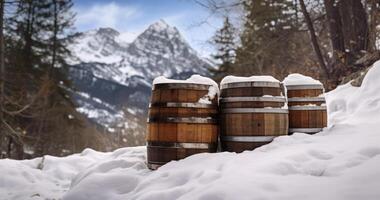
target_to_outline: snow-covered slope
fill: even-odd
[[[326,95],[329,117],[329,127],[314,135],[299,133],[289,136],[278,137],[271,143],[253,151],[247,151],[239,154],[226,152],[211,154],[206,153],[195,155],[179,161],[173,161],[155,171],[148,170],[145,165],[146,147],[125,148],[109,153],[102,153],[86,149],[83,153],[61,158],[47,156],[42,163],[41,158],[25,161],[1,160],[0,167],[2,174],[0,181],[0,197],[7,199],[47,199],[63,197],[64,200],[99,199],[206,199],[286,199],[299,200],[312,199],[355,200],[359,199],[374,200],[380,199],[380,100],[380,61],[366,75],[361,87],[355,88],[347,84],[339,87]]]
[[[68,58],[68,62],[72,65],[70,69],[70,77],[80,94],[73,95],[81,107],[77,110],[84,114],[91,120],[109,130],[118,130],[124,135],[132,134],[141,136],[137,144],[141,144],[144,132],[146,115],[150,96],[152,79],[161,75],[171,78],[186,78],[195,73],[207,76],[210,65],[196,53],[184,39],[177,29],[160,20],[150,26],[131,43],[124,42],[120,33],[110,28],[101,28],[78,34],[72,38],[72,43],[69,48],[72,52],[72,57]],[[136,141],[131,141],[126,145],[136,145]]]

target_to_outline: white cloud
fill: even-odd
[[[76,26],[80,31],[92,29],[102,27],[109,27],[117,29],[120,29],[121,27],[125,28],[127,21],[136,16],[138,12],[136,7],[120,5],[114,2],[112,2],[105,4],[95,4],[90,7],[80,7],[76,8],[77,15],[76,18]]]

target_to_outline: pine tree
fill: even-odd
[[[2,132],[9,136],[6,141],[6,157],[16,158],[19,159],[23,158],[25,137],[24,133],[26,133],[27,127],[39,113],[41,106],[37,104],[37,97],[43,95],[43,90],[41,90],[39,84],[41,75],[44,68],[42,51],[47,47],[43,42],[43,40],[46,28],[42,25],[44,18],[46,6],[44,1],[21,0],[11,2],[14,7],[9,9],[15,13],[5,19],[5,30],[6,35],[5,40],[5,65],[7,74],[4,75],[4,96],[7,98],[3,108],[4,120],[3,122],[4,126]]]
[[[67,48],[68,42],[67,37],[75,16],[72,11],[72,0],[20,0],[14,2],[14,13],[7,18],[5,44],[6,67],[5,90],[6,101],[4,105],[4,120],[7,126],[0,131],[10,137],[3,138],[0,147],[0,151],[5,153],[4,157],[19,159],[49,154],[58,156],[80,151],[86,147],[101,149],[108,142],[107,138],[92,128],[86,119],[76,111],[76,107],[70,97],[69,89],[72,89],[67,77],[68,65],[64,60],[70,53]],[[24,154],[24,149],[29,150],[29,155]]]
[[[217,51],[215,55],[213,57],[221,62],[217,70],[211,71],[214,73],[214,77],[217,81],[218,80],[222,79],[227,74],[232,72],[232,65],[234,61],[235,57],[236,44],[235,33],[236,35],[236,30],[232,24],[230,22],[229,18],[225,16],[223,27],[217,31],[213,38],[213,41],[212,41],[215,46]]]
[[[289,39],[294,28],[294,24],[297,20],[296,19],[293,2],[286,0],[259,0],[255,1],[244,1],[244,9],[246,18],[241,37],[241,47],[237,50],[236,67],[240,74],[265,74],[278,75],[287,67],[286,64],[289,63],[290,53],[289,47],[290,47]]]

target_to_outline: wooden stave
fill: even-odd
[[[223,142],[221,143],[221,147],[224,151],[240,153],[244,151],[254,150],[255,149],[262,146],[271,143],[269,142],[253,142],[249,143],[243,142]]]
[[[220,96],[221,98],[230,97],[261,97],[265,95],[276,96],[281,96],[282,92],[282,89],[279,87],[266,87],[262,88],[258,87],[250,87],[252,88],[247,87],[245,88],[229,88],[221,89],[220,92]]]
[[[284,86],[288,89],[286,90],[297,90],[318,89],[322,89],[322,90],[324,89],[323,85],[317,84],[302,84],[298,85],[286,85]]]
[[[310,129],[309,131],[305,131],[305,133],[316,133],[320,131],[320,129],[322,129],[327,126],[327,110],[323,109],[325,110],[289,110],[289,133],[291,133],[298,132],[294,129]],[[316,131],[311,131],[314,130]]]
[[[147,142],[172,142],[195,143],[212,143],[217,141],[218,131],[218,126],[215,124],[198,124],[176,123],[149,123],[148,126],[148,132],[146,139]]]
[[[286,104],[283,102],[230,102],[226,103],[220,103],[219,106],[221,110],[225,109],[236,108],[258,108],[271,107],[275,108],[282,107]]]
[[[311,89],[295,90],[287,89],[287,97],[288,99],[293,98],[308,98],[308,97],[312,98],[317,97],[323,94],[324,93],[324,89],[322,88],[320,89]]]
[[[168,142],[176,142],[176,140],[182,139],[187,136],[180,131],[184,131],[187,133],[196,137],[204,138],[208,138],[208,135],[216,141],[217,139],[217,118],[218,110],[213,108],[177,108],[179,109],[193,111],[195,112],[190,112],[190,115],[185,114],[177,112],[176,108],[170,107],[171,108],[163,107],[150,107],[150,113],[148,119],[148,130],[147,141],[158,141],[162,140]],[[166,109],[175,112],[161,113],[162,109]],[[151,113],[155,109],[159,109],[157,112]],[[162,135],[166,135],[168,138],[163,137]],[[152,140],[152,138],[156,138],[156,140]],[[190,142],[190,141],[182,141],[183,142]],[[207,142],[205,141],[198,141],[201,142]],[[198,112],[202,110],[202,113]],[[197,117],[191,117],[193,116],[199,116]],[[191,141],[192,143],[197,141]]]
[[[183,159],[189,156],[200,153],[211,153],[216,152],[216,143],[214,144],[210,144],[210,148],[206,149],[186,148],[174,148],[164,147],[152,146],[148,145],[147,148],[147,163],[149,168],[154,170],[163,165],[171,161]]]
[[[280,96],[281,97],[234,97],[220,98],[219,101],[219,108],[223,110],[223,109],[234,108],[258,108],[271,107],[275,108],[282,107],[285,105],[286,100],[285,98]]]
[[[282,125],[278,125],[277,130],[283,129],[282,133],[277,133],[273,130],[272,136],[287,135],[288,131],[288,118],[286,109],[281,109],[286,101],[285,98],[276,99],[282,94],[282,91],[279,84],[276,88],[255,88],[254,89],[245,87],[237,88],[222,88],[220,97],[220,138],[222,149],[226,151],[237,152],[241,152],[245,150],[251,150],[268,143],[272,141],[258,142],[250,142],[228,141],[224,137],[232,136],[227,132],[229,124],[224,122],[225,118],[232,115],[240,114],[254,118],[254,116],[267,115],[279,116],[284,118]],[[267,134],[257,133],[248,133],[240,132],[236,136],[245,137],[250,136],[257,137],[268,136]],[[269,99],[261,98],[265,95],[270,95],[275,97]],[[241,101],[226,101],[226,99],[238,99],[242,97]],[[227,90],[235,90],[235,94],[226,92]],[[226,110],[230,112],[231,108],[234,113],[226,113]],[[265,107],[272,107],[275,109],[265,109]],[[232,106],[231,104],[237,104]],[[266,92],[270,91],[269,94]]]
[[[288,90],[287,94],[289,110],[289,134],[300,131],[301,130],[305,133],[313,134],[318,132],[327,126],[327,107],[323,105],[326,104],[325,98],[320,96],[324,93],[324,89],[322,85],[310,85],[308,86],[302,85],[297,88],[290,88],[286,86]],[[303,119],[296,120],[299,114]],[[315,106],[306,106],[314,103]],[[308,120],[313,117],[316,120]],[[307,120],[304,119],[307,118]]]
[[[259,137],[264,136],[278,136],[287,134],[288,120],[288,114],[264,113],[256,113],[240,114],[236,113],[234,114],[226,114],[220,117],[220,122],[221,126],[220,127],[220,134],[222,141],[224,136],[255,136]],[[252,122],[248,124],[245,123],[248,121]]]
[[[218,132],[217,121],[217,115],[218,111],[217,104],[217,98],[214,99],[211,104],[206,104],[198,103],[198,100],[208,93],[209,86],[202,88],[197,88],[182,86],[165,85],[160,87],[154,87],[152,93],[152,97],[157,93],[166,97],[164,98],[152,98],[149,111],[149,116],[155,116],[157,120],[148,120],[148,129],[147,142],[149,143],[158,141],[148,139],[151,132],[150,126],[178,126],[192,127],[207,126],[212,127],[204,131],[201,127],[201,134],[206,134],[209,138],[206,137],[205,141],[189,141],[199,144],[208,144],[214,146],[207,149],[190,148],[182,147],[173,148],[165,146],[155,146],[147,145],[147,164],[150,169],[156,169],[169,161],[174,160],[182,159],[193,154],[207,152],[216,152],[216,145]],[[158,138],[159,142],[189,143],[188,138],[183,141],[179,138],[181,138],[178,133],[183,129],[176,128],[177,135],[174,141],[163,141]],[[161,120],[173,117],[179,119],[210,119],[213,121],[204,121],[200,123],[194,120],[186,121],[181,121]],[[192,92],[196,93],[192,99],[181,99],[180,96],[182,90],[182,94],[187,94]],[[165,156],[167,153],[158,153],[164,151],[169,152],[169,156],[169,160],[165,160],[165,157],[156,157],[154,161],[151,156],[160,155]],[[168,95],[170,93],[178,95],[178,98]],[[183,156],[170,157],[170,156],[175,154],[182,155]],[[166,110],[166,113],[162,114],[162,110]],[[186,115],[186,109],[190,114]]]
[[[182,103],[193,104],[197,104],[199,100],[200,99],[208,94],[209,90],[203,90],[199,90],[188,88],[170,89],[160,88],[156,88],[152,90],[152,92],[150,104],[155,104],[176,103]],[[216,106],[218,101],[217,102],[217,98],[214,98],[211,102],[211,104]],[[211,86],[207,85],[208,89]]]

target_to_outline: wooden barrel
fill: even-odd
[[[285,98],[282,94],[280,83],[276,82],[268,82],[260,81],[258,82],[239,82],[229,83],[221,85],[221,93],[219,101],[220,111],[220,117],[219,119],[222,150],[233,152],[241,152],[247,150],[252,150],[263,145],[271,142],[276,136],[287,135],[288,131],[288,110],[282,108],[285,103]]]
[[[216,152],[218,132],[217,121],[218,108],[217,110],[217,97],[209,103],[199,103],[201,98],[206,96],[209,92],[209,88],[214,86],[201,84],[179,83],[161,83],[153,86],[152,92],[151,103],[149,108],[147,143],[147,161],[149,169],[155,169],[173,160],[178,160],[194,154],[206,152]]]
[[[323,95],[324,90],[323,85],[286,85],[289,110],[289,133],[300,132],[307,133],[311,133],[309,134],[320,132],[323,128],[327,126],[327,113],[325,103],[325,99]]]

